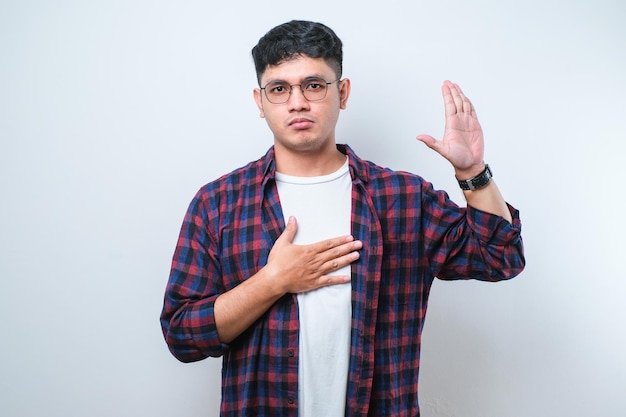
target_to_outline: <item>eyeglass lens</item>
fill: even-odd
[[[288,101],[290,95],[293,87],[300,87],[301,90],[305,98],[309,101],[315,101],[322,100],[326,95],[329,83],[323,79],[317,78],[308,78],[300,84],[291,85],[284,81],[271,82],[264,87],[266,97],[271,103],[280,104]]]

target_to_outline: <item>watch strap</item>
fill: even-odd
[[[481,173],[474,177],[466,180],[459,180],[457,177],[457,180],[461,189],[471,191],[480,189],[487,185],[490,181],[493,176],[490,168],[488,164],[485,164],[485,169]]]

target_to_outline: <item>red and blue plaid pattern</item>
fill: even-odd
[[[512,206],[513,225],[499,217],[471,208],[460,208],[444,192],[434,190],[431,184],[413,174],[388,170],[358,158],[348,146],[339,145],[339,149],[348,155],[353,183],[352,235],[364,243],[360,259],[352,265],[352,322],[351,351],[346,410],[346,416],[419,416],[417,391],[421,332],[423,327],[429,291],[434,278],[496,281],[512,278],[521,272],[525,264],[519,215]],[[173,355],[185,363],[223,355],[221,416],[297,416],[298,318],[296,295],[289,294],[280,299],[253,325],[228,346],[220,342],[215,325],[213,306],[216,298],[254,274],[267,262],[269,251],[285,226],[275,182],[274,152],[271,148],[264,157],[202,187],[192,201],[184,220],[174,255],[161,318],[165,338]]]

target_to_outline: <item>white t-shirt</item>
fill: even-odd
[[[351,283],[346,283],[322,288],[297,295],[300,322],[298,375],[299,417],[344,417],[345,407],[350,347],[351,313]],[[328,175],[315,177],[295,177],[277,173],[276,178],[281,205],[285,218],[296,217],[299,226],[293,244],[308,244],[350,233],[352,183],[347,162],[336,172]],[[333,273],[339,275],[350,275],[350,265]]]

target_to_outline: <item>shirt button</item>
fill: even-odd
[[[293,349],[289,349],[287,353],[289,357],[294,357],[295,353]]]
[[[291,405],[293,405],[295,401],[293,397],[289,397],[288,399],[288,403]]]

